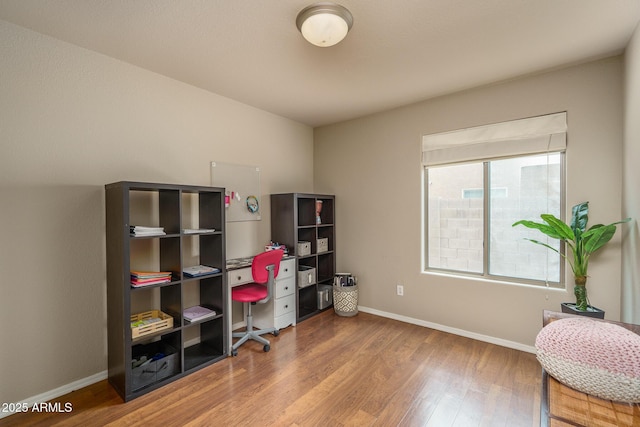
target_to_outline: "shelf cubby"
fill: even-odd
[[[224,320],[224,316],[219,316],[197,323],[190,326],[186,331],[195,330],[198,337],[197,342],[193,342],[194,340],[185,341],[184,348],[184,369],[186,373],[199,367],[207,365],[222,358],[226,357],[227,352],[225,344],[226,343],[223,330]]]

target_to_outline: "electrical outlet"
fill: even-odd
[[[397,285],[397,295],[399,296],[403,296],[404,294],[404,289],[403,285]]]

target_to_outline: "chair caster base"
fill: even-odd
[[[231,353],[231,355],[235,357],[236,356],[238,355],[238,350],[236,349],[237,350],[232,350]]]
[[[270,350],[270,346],[268,343],[266,346],[265,344],[263,348],[264,352],[269,352]]]

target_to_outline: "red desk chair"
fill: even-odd
[[[252,271],[253,283],[241,285],[232,288],[232,300],[247,303],[246,331],[232,333],[232,337],[241,339],[233,344],[231,353],[234,357],[238,353],[237,349],[248,340],[252,339],[264,344],[263,350],[267,353],[270,349],[270,341],[260,336],[269,333],[275,336],[279,335],[279,330],[275,328],[270,328],[258,330],[253,330],[253,318],[251,308],[257,303],[265,303],[270,299],[273,294],[274,283],[279,271],[280,262],[284,254],[284,250],[271,250],[273,251],[264,252],[255,256],[252,262]]]

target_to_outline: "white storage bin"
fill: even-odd
[[[298,277],[298,287],[303,288],[312,285],[316,283],[316,269],[312,267],[304,266],[299,266]]]
[[[304,241],[300,241],[297,245],[297,255],[299,256],[303,256],[310,255],[311,253],[311,242]]]
[[[322,310],[332,305],[333,301],[333,294],[332,290],[333,290],[331,285],[319,285],[317,293],[317,305],[319,310]]]
[[[326,252],[329,250],[328,245],[328,238],[321,238],[317,240],[317,253],[321,253]]]

